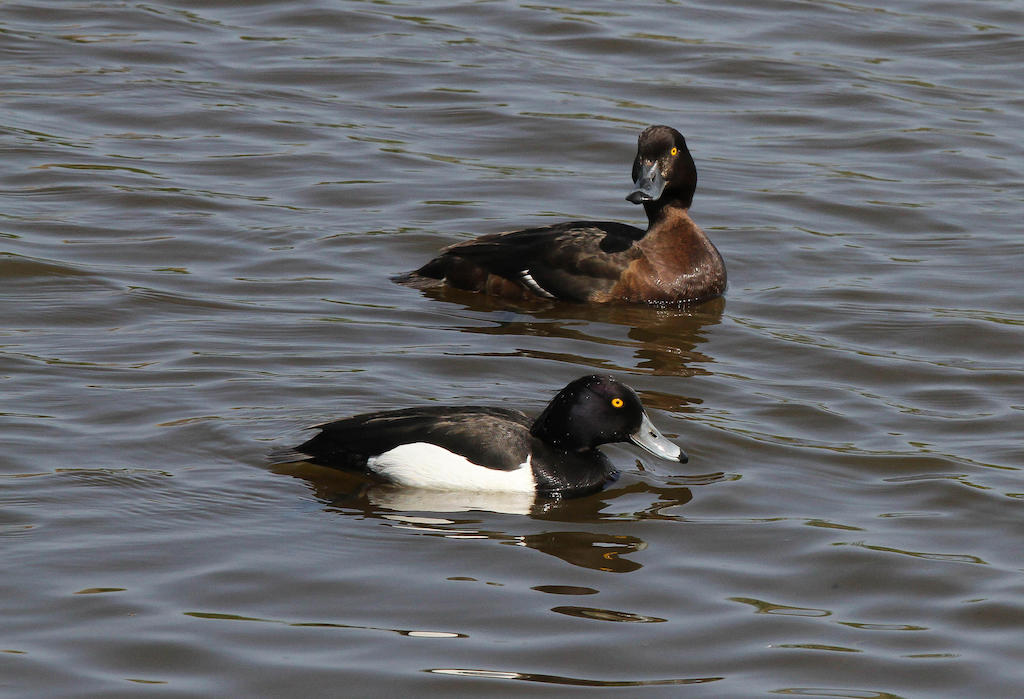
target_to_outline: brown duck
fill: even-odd
[[[450,286],[516,300],[536,298],[598,303],[696,304],[724,294],[727,278],[723,258],[706,234],[688,215],[697,183],[696,168],[683,136],[672,127],[656,125],[648,127],[639,135],[637,152],[632,168],[633,188],[626,200],[643,205],[649,222],[646,230],[616,222],[574,221],[547,226],[486,235],[442,249],[440,255],[401,280],[423,287],[438,279]]]

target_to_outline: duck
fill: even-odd
[[[576,221],[490,234],[443,248],[439,255],[414,271],[395,279],[420,288],[443,285],[517,301],[542,299],[586,303],[630,303],[664,305],[695,305],[723,295],[728,282],[723,258],[706,233],[688,215],[697,185],[697,170],[683,134],[670,126],[653,125],[641,131],[632,168],[633,187],[625,199],[644,208],[648,223],[646,230],[618,222]]]
[[[619,475],[613,464],[597,447],[607,443],[630,442],[660,459],[686,464],[688,455],[654,426],[635,391],[609,375],[587,375],[574,380],[559,391],[535,420],[518,410],[483,406],[426,406],[366,413],[314,426],[320,432],[294,449],[311,463],[338,469],[360,472],[389,483],[416,488],[438,490],[530,493],[554,498],[573,497],[597,491]]]

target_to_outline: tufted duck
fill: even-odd
[[[486,235],[445,248],[437,258],[397,280],[421,288],[443,281],[451,286],[515,300],[537,298],[589,302],[614,302],[671,304],[696,304],[722,295],[726,287],[726,270],[721,256],[704,231],[695,224],[688,214],[697,183],[696,168],[683,136],[669,126],[649,126],[640,135],[632,172],[634,190],[625,198],[633,204],[643,204],[649,222],[646,230],[615,222],[576,221],[535,228]]]
[[[516,410],[486,407],[423,407],[368,413],[316,426],[322,431],[295,449],[317,464],[375,474],[385,480],[412,487],[458,490],[534,492],[550,496],[575,496],[595,491],[618,475],[609,459],[596,448],[601,444],[630,441],[659,458],[686,463],[688,457],[677,445],[665,438],[651,422],[634,390],[610,377],[593,375],[579,378],[562,389],[535,420]]]

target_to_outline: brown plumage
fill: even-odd
[[[640,134],[633,169],[634,190],[626,197],[632,203],[643,203],[648,219],[647,230],[615,222],[575,221],[555,225],[486,235],[447,247],[434,259],[400,280],[420,287],[433,280],[455,287],[515,300],[536,298],[598,303],[694,304],[720,296],[726,289],[726,270],[721,256],[704,231],[691,220],[689,213],[698,175],[682,134],[667,126],[650,126]]]

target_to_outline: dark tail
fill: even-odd
[[[418,288],[436,286],[438,280],[444,280],[448,273],[450,260],[444,256],[439,256],[416,270],[391,277],[392,282]]]

